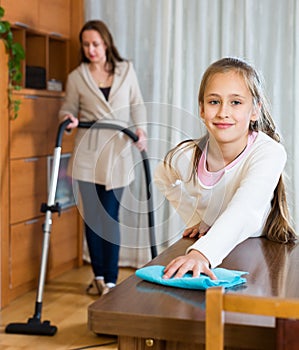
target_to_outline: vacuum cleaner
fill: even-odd
[[[41,208],[41,212],[45,213],[45,218],[43,226],[43,242],[39,278],[35,304],[35,310],[33,316],[28,319],[27,323],[11,323],[6,326],[5,333],[32,335],[54,336],[57,331],[57,327],[51,324],[49,320],[42,321],[42,309],[43,295],[45,283],[49,247],[52,222],[52,213],[56,212],[60,215],[61,207],[57,201],[55,204],[55,198],[57,186],[61,152],[62,137],[65,130],[71,121],[68,119],[61,123],[58,130],[53,158],[53,164],[50,183],[47,203],[42,203]],[[150,169],[147,155],[145,151],[141,151],[143,162],[147,187],[148,213],[149,236],[151,247],[151,254],[152,258],[157,257],[157,251],[155,239],[153,206]],[[115,124],[92,122],[79,122],[78,127],[85,128],[95,127],[98,128],[119,130],[131,138],[134,142],[138,142],[138,136],[129,129]]]

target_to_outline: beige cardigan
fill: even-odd
[[[68,75],[66,89],[66,98],[59,112],[59,117],[61,121],[66,114],[71,114],[83,121],[100,121],[104,123],[115,123],[127,127],[134,126],[133,132],[137,126],[146,131],[146,112],[136,75],[132,63],[125,61],[117,64],[115,73],[109,96],[107,101],[90,74],[88,64],[83,63]],[[71,158],[68,171],[69,175],[78,180],[93,182],[105,185],[107,190],[126,186],[134,180],[134,166],[131,148],[132,141],[123,132],[103,129],[83,129],[79,128],[77,132],[74,151]]]

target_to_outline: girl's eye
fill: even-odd
[[[213,105],[219,104],[219,101],[215,100],[211,100],[207,102],[210,104]]]
[[[232,105],[240,105],[241,103],[241,102],[237,100],[233,100],[235,101],[232,101]]]

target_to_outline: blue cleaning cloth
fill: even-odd
[[[163,279],[162,277],[164,273],[164,266],[158,265],[154,265],[145,267],[139,269],[135,272],[136,276],[146,281],[167,286],[174,287],[189,289],[204,290],[210,287],[221,286],[225,288],[229,288],[246,282],[246,278],[240,276],[248,274],[248,272],[232,270],[221,268],[216,268],[212,270],[216,276],[218,280],[213,280],[209,277],[203,274],[201,274],[199,278],[192,277],[192,273],[187,273],[181,278],[177,278]]]

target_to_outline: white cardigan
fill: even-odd
[[[176,209],[189,228],[202,220],[211,227],[207,234],[196,241],[187,251],[194,249],[199,251],[208,258],[212,268],[220,264],[232,249],[247,238],[260,236],[271,207],[271,200],[280,176],[283,171],[287,157],[284,147],[260,131],[252,146],[246,150],[246,155],[232,167],[225,170],[223,177],[214,186],[205,186],[197,176],[196,183],[189,180],[192,169],[194,147],[184,151],[180,150],[174,156],[171,169],[162,163],[157,166],[154,177],[155,182],[159,189]]]
[[[92,77],[87,63],[83,63],[70,73],[67,80],[65,100],[59,112],[60,121],[69,113],[83,121],[100,121],[106,123],[115,123],[124,127],[140,127],[146,131],[146,112],[136,75],[132,63],[125,61],[117,64],[115,73],[109,96],[107,101]],[[134,167],[131,146],[132,141],[127,136],[120,132],[103,129],[89,130],[79,128],[76,135],[75,148],[69,166],[69,175],[76,179],[105,185],[107,190],[128,185],[134,178]]]

